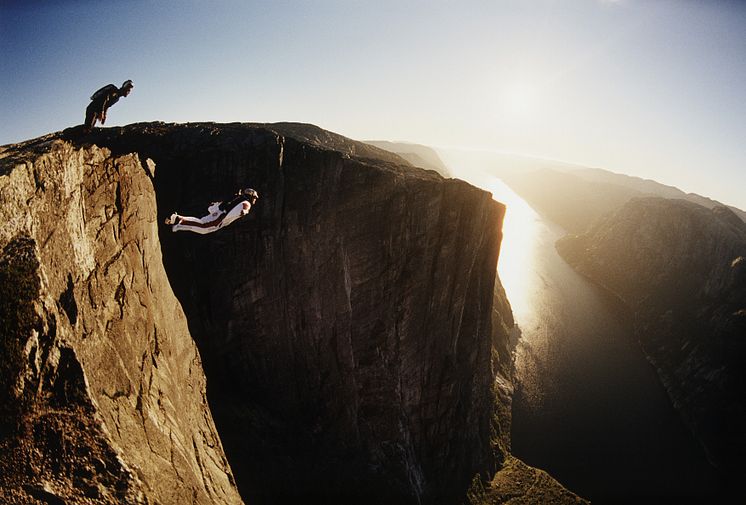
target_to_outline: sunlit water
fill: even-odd
[[[546,470],[573,491],[598,503],[632,503],[642,500],[676,500],[682,497],[711,497],[718,492],[719,484],[700,447],[686,429],[671,405],[655,373],[636,344],[629,323],[612,311],[600,292],[565,263],[556,252],[554,242],[565,233],[562,229],[545,221],[500,180],[467,163],[459,162],[459,155],[440,151],[441,156],[455,175],[493,193],[494,198],[507,206],[498,271],[522,334],[515,355],[517,383],[513,409],[512,451],[528,463]]]

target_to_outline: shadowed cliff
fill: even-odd
[[[262,196],[255,209],[242,221],[209,237],[161,231],[165,263],[189,318],[191,331],[205,358],[212,409],[244,496],[265,504],[302,497],[322,501],[329,498],[410,503],[427,502],[454,503],[477,473],[488,479],[496,470],[500,453],[494,451],[492,304],[503,207],[482,190],[411,167],[391,154],[351,141],[336,145],[323,131],[308,125],[229,126],[197,125],[165,128],[149,127],[147,143],[137,144],[142,128],[123,129],[98,142],[135,147],[157,163],[155,182],[162,216],[175,209],[200,213],[206,203],[243,186],[254,186]]]
[[[239,502],[228,461],[246,503],[461,503],[496,503],[541,495],[572,503],[578,500],[550,478],[509,458],[511,357],[507,334],[513,318],[496,274],[504,207],[469,184],[412,167],[398,156],[308,125],[186,124],[146,123],[82,134],[78,128],[2,149],[3,218],[14,224],[4,236],[0,275],[19,280],[2,313],[14,329],[2,336],[13,354],[3,375],[14,409],[3,416],[15,429],[3,435],[5,470],[21,458],[32,465],[2,474],[3,493],[18,499],[84,501],[97,493],[101,502]],[[202,216],[208,203],[247,185],[256,188],[262,197],[248,216],[213,235],[174,234],[160,222],[173,211]],[[45,440],[30,436],[24,420],[39,418],[52,404],[74,412],[81,423],[70,445],[65,434],[52,430]],[[32,393],[12,389],[17,377],[37,373]],[[536,479],[537,486],[504,488],[504,483]],[[25,368],[39,348],[41,364]],[[22,205],[38,201],[30,219]],[[190,328],[183,327],[182,305]]]
[[[746,224],[730,209],[719,207],[711,210],[689,202],[657,198],[633,199],[609,218],[600,222],[583,235],[566,237],[558,242],[557,249],[570,264],[617,296],[634,312],[635,328],[644,350],[656,368],[673,402],[704,446],[711,461],[722,469],[737,475],[743,470],[746,453],[746,404],[743,393],[746,382],[746,263]]]

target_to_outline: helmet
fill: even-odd
[[[125,80],[121,87],[124,88],[134,88],[132,80]]]
[[[243,190],[242,189],[243,194],[249,197],[254,199],[258,199],[259,197],[258,193],[253,189],[251,188],[247,188]]]

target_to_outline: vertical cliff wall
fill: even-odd
[[[485,191],[409,166],[398,157],[307,125],[139,125],[107,132],[94,141],[122,152],[133,148],[156,162],[155,180],[161,217],[174,210],[202,215],[208,202],[248,185],[257,189],[262,197],[250,216],[213,235],[172,234],[165,226],[161,232],[164,261],[205,361],[211,406],[242,493],[252,503],[284,503],[303,496],[307,501],[354,500],[358,503],[456,503],[477,473],[490,478],[500,460],[494,410],[493,328],[493,295],[504,208]]]
[[[0,153],[0,303],[1,329],[0,501],[4,503],[241,503],[209,411],[200,356],[190,336],[182,310],[171,289],[162,265],[157,229],[155,195],[148,173],[154,166],[134,154],[119,156],[93,146],[77,148],[52,136],[5,148]]]
[[[462,503],[501,503],[516,499],[573,503],[579,500],[546,475],[509,457],[511,352],[507,332],[512,323],[509,304],[495,275],[504,207],[482,190],[411,166],[398,156],[306,124],[146,124],[83,133],[76,128],[0,150],[0,317],[2,321],[0,375],[0,502],[26,503],[240,503],[228,460],[246,503]],[[161,221],[173,211],[202,216],[207,203],[248,185],[262,194],[250,215],[213,235],[174,234]]]

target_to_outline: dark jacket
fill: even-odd
[[[237,205],[244,201],[249,201],[249,196],[242,194],[238,195],[235,195],[219,204],[219,209],[227,213],[228,212]]]
[[[93,110],[99,112],[103,112],[118,101],[120,97],[118,88],[113,84],[106,85],[94,93],[91,98],[91,104],[88,106]]]

